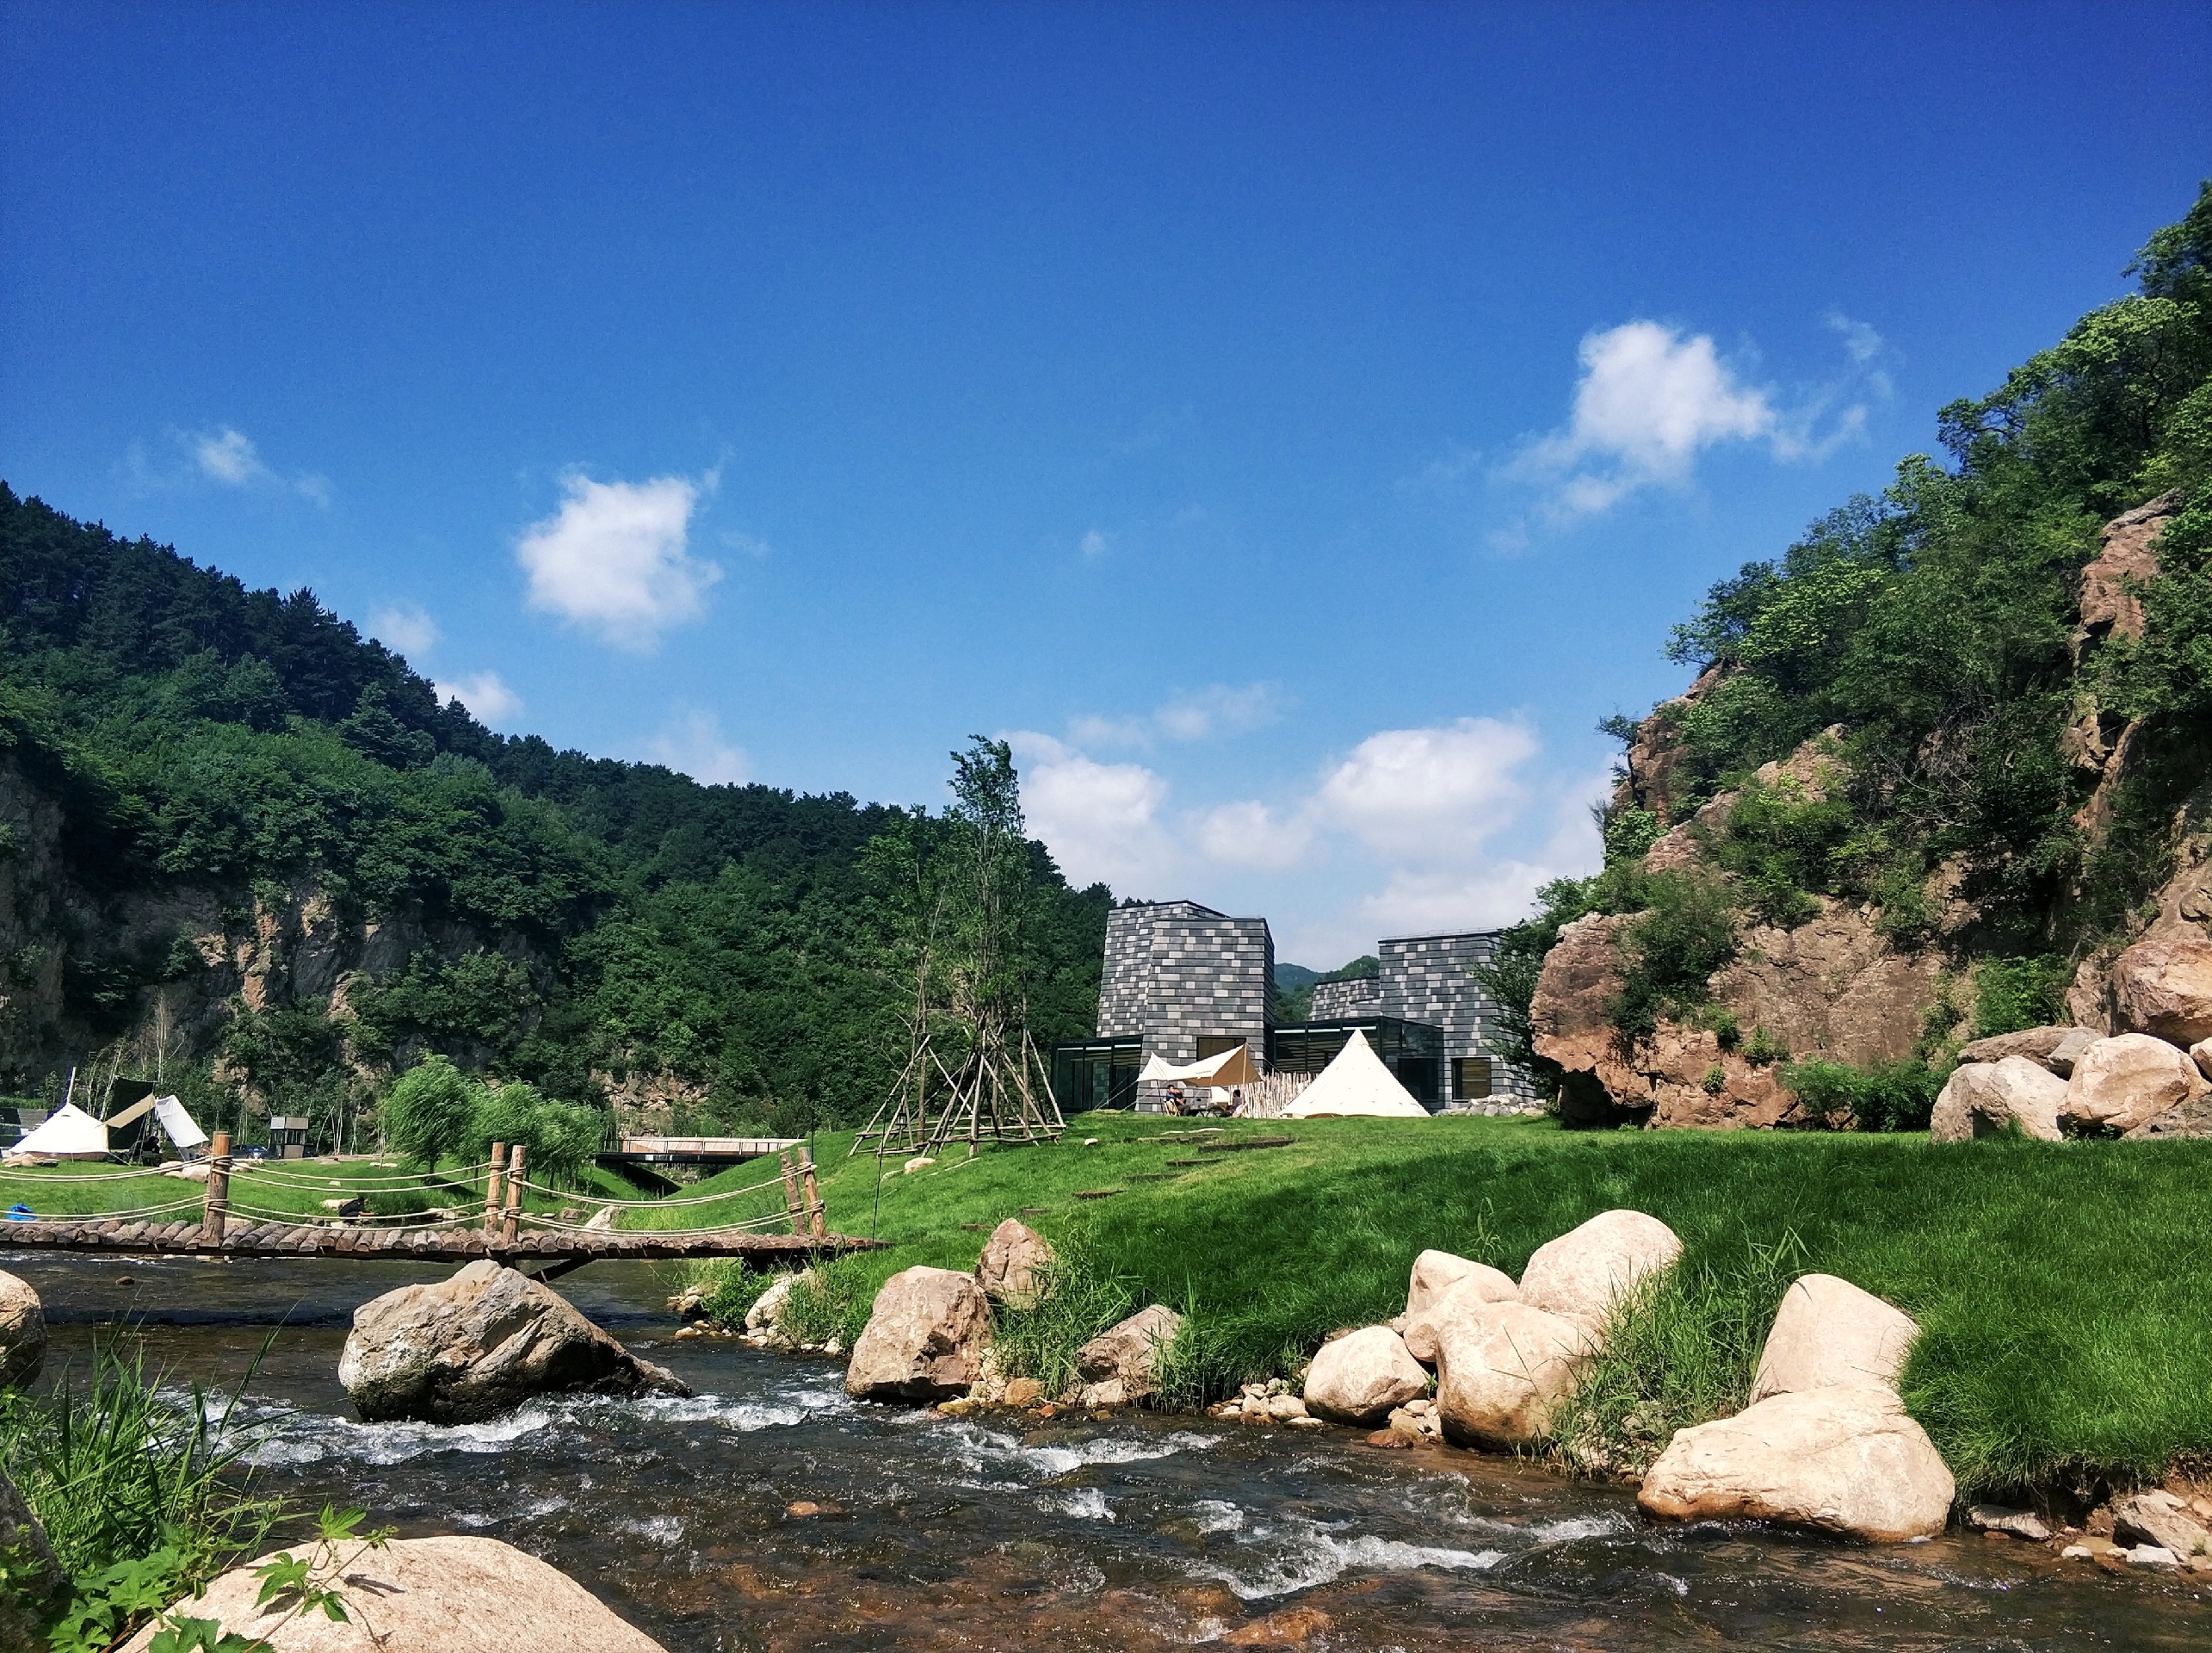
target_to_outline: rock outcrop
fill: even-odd
[[[1157,1390],[1160,1366],[1183,1328],[1183,1316],[1170,1309],[1155,1303],[1131,1316],[1080,1347],[1073,1361],[1084,1386],[1080,1396],[1082,1404],[1097,1406],[1130,1403],[1151,1396]]]
[[[991,1233],[979,1259],[975,1275],[987,1297],[1012,1308],[1025,1309],[1035,1305],[1056,1260],[1056,1254],[1047,1240],[1015,1218],[1007,1218]]]
[[[337,1373],[357,1413],[365,1420],[413,1419],[442,1424],[471,1422],[497,1415],[539,1394],[578,1392],[631,1396],[652,1392],[687,1395],[691,1391],[665,1370],[636,1358],[548,1288],[490,1260],[469,1263],[447,1281],[402,1287],[357,1309]]]
[[[1615,1303],[1645,1278],[1672,1266],[1681,1254],[1681,1240],[1662,1222],[1638,1210],[1616,1210],[1599,1214],[1537,1249],[1524,1269],[1518,1288],[1519,1303],[1570,1322],[1593,1335],[1601,1332]]]
[[[1429,1382],[1428,1374],[1407,1351],[1406,1342],[1387,1326],[1370,1326],[1325,1343],[1311,1361],[1303,1387],[1303,1401],[1308,1412],[1336,1422],[1371,1427],[1383,1422],[1393,1409],[1425,1395]]]
[[[41,1301],[32,1286],[14,1275],[0,1271],[0,1388],[25,1387],[35,1381],[42,1368],[48,1342]]]
[[[1911,1317],[1888,1303],[1839,1278],[1822,1273],[1801,1276],[1785,1292],[1757,1366],[1751,1397],[1754,1403],[1776,1395],[1804,1392],[1832,1386],[1869,1383],[1894,1387],[1919,1328]]]
[[[1959,1050],[1959,1061],[1963,1063],[1994,1063],[2013,1056],[2029,1060],[2062,1079],[2070,1077],[2073,1065],[2092,1043],[2104,1036],[2102,1029],[2055,1024],[1971,1041]]]
[[[2184,1048],[2212,1037],[2212,942],[2197,934],[2150,937],[2126,949],[2112,963],[2110,980],[2115,1031],[2146,1033]]]
[[[2190,1139],[2212,1137],[2212,1087],[2209,1087],[2123,1133],[2130,1140]]]
[[[1430,1365],[1437,1364],[1442,1328],[1450,1321],[1487,1303],[1517,1301],[1519,1292],[1515,1282],[1503,1272],[1476,1264],[1440,1293],[1430,1296],[1418,1310],[1410,1307],[1403,1320],[1402,1337],[1409,1352],[1417,1361]]]
[[[964,1396],[982,1376],[992,1331],[988,1300],[973,1275],[917,1265],[892,1276],[877,1293],[868,1324],[855,1345],[844,1383],[849,1394],[872,1400],[929,1402]]]
[[[2043,1141],[2060,1141],[2059,1115],[2067,1096],[2067,1081],[2035,1061],[2022,1056],[2007,1056],[1999,1060],[1968,1062],[1954,1070],[1933,1106],[1930,1127],[1931,1139],[1938,1142],[1964,1142],[2014,1129],[2028,1137]]]
[[[2062,1128],[2075,1133],[2110,1132],[2125,1134],[2204,1093],[2208,1081],[2184,1051],[2159,1037],[2142,1033],[2124,1033],[2098,1041],[2078,1061],[2060,1112]]]
[[[1506,1451],[1536,1442],[1548,1435],[1554,1411],[1568,1396],[1593,1348],[1591,1334],[1580,1324],[1520,1302],[1476,1304],[1442,1325],[1438,1341],[1437,1410],[1445,1437],[1458,1445]]]
[[[518,1653],[519,1650],[561,1650],[561,1653],[664,1653],[660,1644],[621,1619],[581,1586],[541,1560],[503,1542],[482,1537],[445,1536],[397,1540],[353,1558],[335,1586],[343,1598],[347,1619],[337,1623],[318,1611],[294,1615],[285,1600],[258,1605],[262,1581],[254,1569],[271,1557],[225,1573],[172,1611],[210,1619],[272,1653]],[[156,1631],[150,1625],[126,1644],[126,1653],[145,1653]]]
[[[1906,1415],[1896,1393],[1883,1384],[1834,1384],[1772,1396],[1734,1416],[1678,1431],[1641,1483],[1638,1503],[1653,1514],[1684,1520],[1733,1518],[1776,1520],[1889,1542],[1941,1533],[1955,1494],[1954,1478],[1919,1426]]]

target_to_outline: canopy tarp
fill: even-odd
[[[1229,1088],[1257,1083],[1259,1076],[1244,1043],[1232,1049],[1183,1066],[1171,1065],[1156,1053],[1148,1058],[1139,1075],[1140,1082],[1176,1083],[1215,1088]]]
[[[187,1151],[207,1144],[209,1138],[191,1117],[177,1096],[171,1094],[157,1099],[154,1103],[154,1111],[163,1130],[172,1144],[181,1151]]]
[[[9,1158],[36,1156],[72,1160],[104,1158],[108,1152],[108,1126],[71,1104],[66,1104],[7,1151]]]
[[[1354,1029],[1344,1048],[1284,1111],[1281,1117],[1297,1118],[1338,1116],[1370,1116],[1427,1118],[1429,1113],[1406,1090],[1373,1049],[1359,1030]]]

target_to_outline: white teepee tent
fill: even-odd
[[[7,1151],[9,1159],[37,1156],[59,1160],[104,1159],[108,1148],[108,1127],[72,1104],[66,1104]]]
[[[1280,1116],[1288,1119],[1338,1116],[1366,1116],[1426,1118],[1428,1114],[1378,1057],[1360,1031],[1355,1029],[1343,1049]]]

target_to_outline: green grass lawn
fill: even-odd
[[[373,1214],[389,1217],[415,1216],[439,1209],[480,1210],[485,1197],[482,1179],[469,1183],[452,1167],[434,1178],[391,1155],[380,1160],[236,1161],[231,1185],[231,1206],[236,1221],[253,1220],[256,1211],[306,1217],[326,1216],[324,1201],[362,1196]],[[149,1221],[190,1220],[205,1185],[171,1176],[117,1177],[121,1167],[99,1162],[76,1162],[49,1167],[0,1168],[0,1210],[21,1201],[41,1218],[88,1217],[190,1201],[195,1207],[168,1211]],[[553,1210],[565,1204],[588,1211],[593,1197],[637,1198],[630,1186],[601,1170],[586,1173],[581,1192],[562,1199],[528,1195],[529,1210]]]
[[[1121,1278],[1128,1299],[1184,1308],[1202,1331],[1188,1399],[1295,1366],[1332,1328],[1384,1320],[1401,1310],[1412,1258],[1434,1246],[1518,1272],[1535,1247],[1603,1210],[1631,1206],[1662,1218],[1684,1240],[1684,1281],[1708,1286],[1721,1311],[1747,1291],[1766,1297],[1747,1307],[1763,1326],[1785,1280],[1808,1270],[1838,1274],[1906,1308],[1925,1328],[1904,1380],[1905,1396],[1970,1495],[2077,1478],[2154,1474],[2172,1460],[2212,1464],[2212,1143],[1984,1142],[1938,1147],[1915,1135],[1562,1131],[1547,1120],[1235,1122],[1218,1140],[1288,1134],[1294,1145],[1210,1155],[1166,1133],[1187,1121],[1081,1115],[1060,1146],[953,1155],[911,1177],[892,1161],[878,1191],[875,1161],[843,1158],[850,1137],[825,1135],[814,1148],[832,1228],[888,1239],[892,1248],[839,1264],[844,1335],[856,1334],[876,1283],[910,1264],[972,1267],[988,1226],[1014,1214]],[[759,1170],[741,1166],[692,1192],[760,1180]],[[1780,1246],[1788,1266],[1762,1269],[1758,1254]],[[1078,1192],[1119,1188],[1111,1198],[1079,1200]]]

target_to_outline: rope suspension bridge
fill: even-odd
[[[769,1267],[880,1247],[882,1242],[831,1232],[814,1165],[803,1144],[780,1154],[780,1176],[746,1186],[686,1198],[609,1201],[528,1181],[524,1148],[494,1143],[489,1161],[451,1173],[350,1179],[337,1184],[355,1210],[319,1218],[256,1203],[250,1195],[263,1190],[328,1193],[333,1183],[307,1176],[302,1161],[252,1161],[250,1173],[233,1166],[227,1133],[218,1133],[212,1144],[204,1191],[134,1208],[69,1217],[0,1221],[0,1249],[252,1258],[340,1257],[368,1260],[455,1261],[490,1259],[548,1278],[597,1260],[740,1258]],[[466,1207],[372,1215],[366,1205],[375,1195],[425,1192],[467,1195]],[[780,1190],[783,1209],[741,1220],[717,1223],[705,1208]],[[697,1210],[698,1226],[620,1229],[614,1226],[626,1210]],[[528,1194],[596,1208],[584,1220],[528,1209]],[[68,1185],[174,1177],[174,1173],[151,1167],[68,1179]]]

